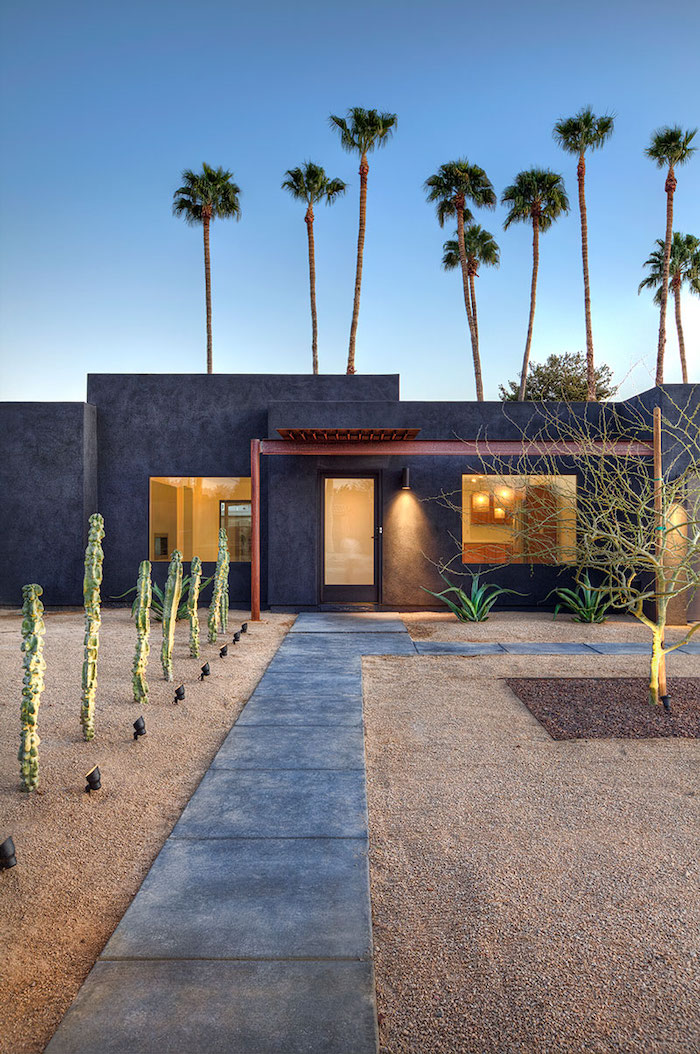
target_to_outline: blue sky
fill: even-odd
[[[327,117],[355,104],[398,113],[395,140],[370,159],[368,225],[357,353],[358,372],[401,372],[403,398],[472,398],[474,386],[459,275],[440,269],[443,232],[425,201],[422,183],[442,163],[462,155],[484,167],[498,192],[524,167],[547,166],[564,174],[573,210],[543,237],[532,358],[585,347],[575,165],[551,140],[552,123],[585,105],[617,115],[614,138],[589,160],[587,186],[596,358],[611,365],[625,395],[652,386],[658,319],[649,295],[637,296],[642,263],[665,227],[664,175],[643,156],[651,131],[661,124],[700,125],[697,67],[700,5],[684,0],[666,9],[654,2],[496,4],[383,2],[342,5],[307,1],[257,3],[54,3],[29,1],[4,7],[2,37],[0,345],[3,399],[84,399],[86,372],[197,372],[206,369],[201,232],[170,216],[171,200],[182,169],[206,162],[230,168],[242,190],[242,221],[214,223],[212,234],[214,365],[216,372],[305,372],[311,368],[305,226],[302,208],[279,189],[285,170],[311,158],[350,184],[348,195],[332,208],[316,210],[320,370],[344,373],[352,305],[358,196],[357,160],[343,153]],[[518,375],[526,332],[531,262],[531,234],[524,225],[502,231],[503,208],[476,216],[501,243],[501,270],[484,270],[477,284],[486,398],[497,398],[498,384]],[[679,174],[674,228],[700,235],[700,152]],[[700,298],[683,304],[691,380],[700,380]],[[666,381],[681,380],[673,317],[668,336]]]

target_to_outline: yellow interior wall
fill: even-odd
[[[191,561],[194,556],[199,556],[203,562],[215,562],[218,554],[219,504],[222,500],[251,501],[251,480],[245,477],[152,477],[150,483],[151,504],[150,517],[150,558],[154,561],[154,534],[168,534],[169,553],[177,547],[182,552],[184,561]]]

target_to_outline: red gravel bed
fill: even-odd
[[[665,737],[700,738],[700,678],[669,678],[668,685],[671,713],[665,712],[662,706],[653,706],[648,701],[648,683],[642,678],[507,678],[506,683],[555,740],[602,738],[628,738],[637,739]]]

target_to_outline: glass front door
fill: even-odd
[[[379,598],[378,539],[382,530],[378,525],[378,506],[377,481],[375,477],[328,477],[323,477],[323,533],[322,602],[377,602]]]

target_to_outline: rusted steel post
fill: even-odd
[[[251,439],[251,586],[251,621],[260,621],[260,616],[260,516],[260,448],[261,444],[259,439]]]
[[[654,500],[656,547],[657,558],[662,562],[664,558],[664,537],[662,477],[661,408],[656,406],[653,413],[654,486]],[[659,665],[659,678],[658,689],[659,697],[665,697],[667,693],[667,685],[665,655],[662,653]],[[666,590],[665,575],[663,570],[656,577],[656,584],[657,596]]]

